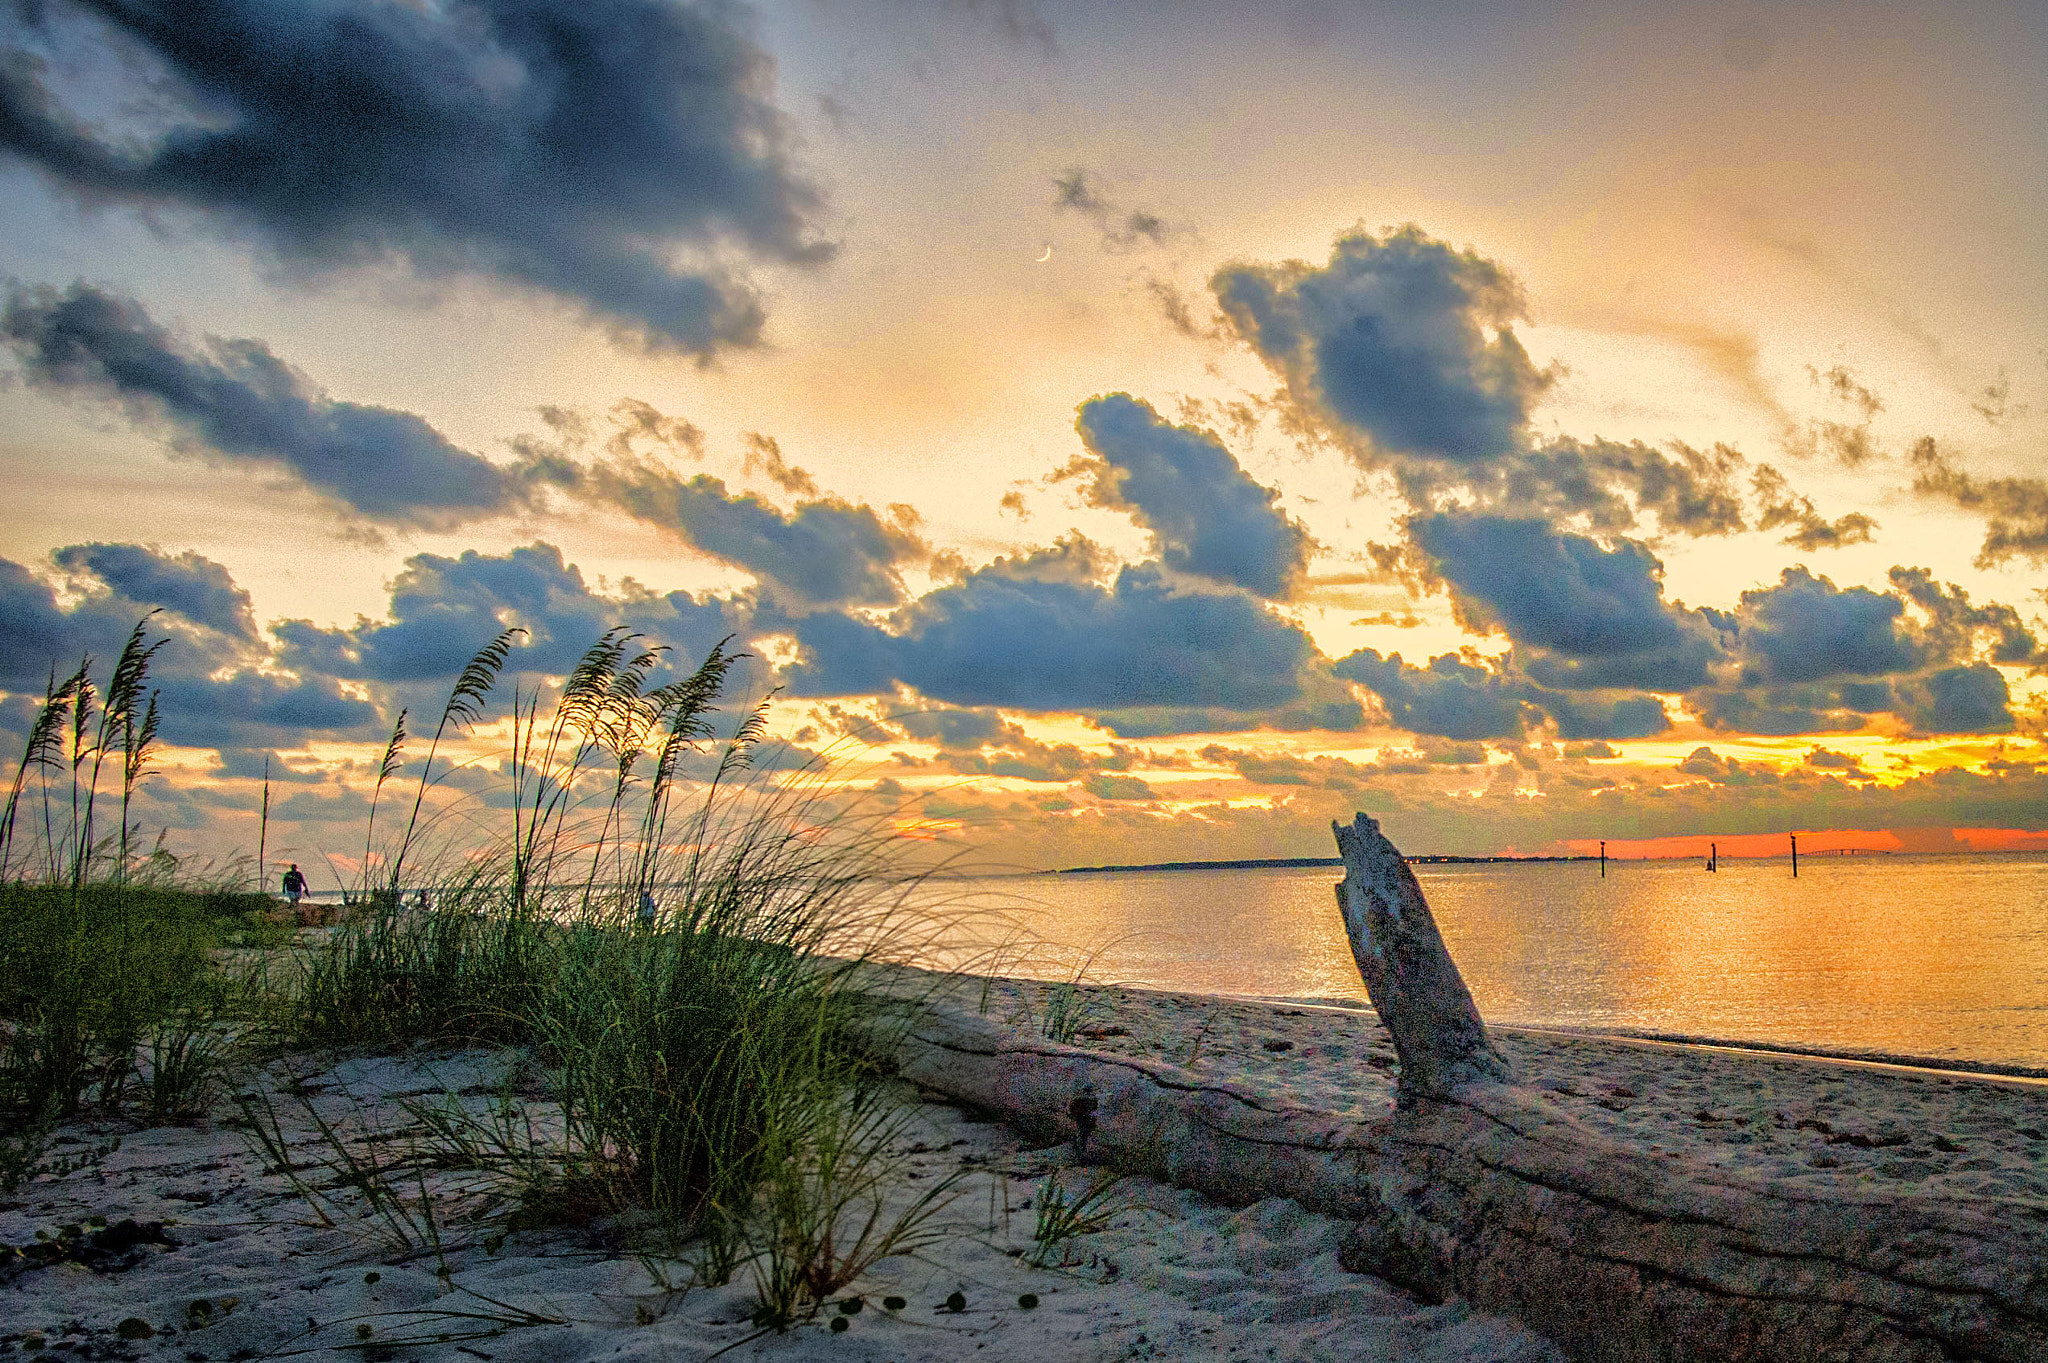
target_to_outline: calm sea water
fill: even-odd
[[[1421,866],[1416,871],[1455,959],[1489,1022],[1646,1030],[1936,1057],[2048,1065],[2048,853],[1966,856],[1807,857],[1794,881],[1784,860],[1727,861],[1712,875],[1695,862],[1610,862],[1605,880],[1593,863]],[[970,884],[971,898],[996,904],[1042,947],[1012,972],[1058,978],[1091,952],[1089,979],[1192,991],[1298,997],[1365,998],[1334,904],[1335,868],[1030,876]]]

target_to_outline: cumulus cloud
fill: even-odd
[[[1794,686],[1752,686],[1727,689],[1704,689],[1687,694],[1687,703],[1708,727],[1726,731],[1775,736],[1852,732],[1862,729],[1874,715],[1889,711],[1896,701],[1889,681],[1817,683]]]
[[[194,554],[172,556],[136,545],[92,544],[59,549],[52,561],[69,573],[70,599],[60,601],[52,583],[20,564],[0,558],[0,689],[40,694],[53,668],[63,675],[90,654],[99,681],[143,612],[160,608],[150,625],[151,635],[168,639],[152,662],[151,686],[160,692],[164,740],[177,746],[240,747],[302,742],[306,736],[365,737],[375,733],[380,720],[375,706],[342,690],[328,675],[286,675],[263,666],[269,659],[247,626],[247,598],[221,566]]]
[[[1784,568],[1777,586],[1743,593],[1740,603],[1742,675],[1744,683],[1800,683],[1840,677],[1875,677],[1911,671],[1923,661],[1925,655],[1905,627],[1903,603],[1898,596],[1858,587],[1839,589],[1827,577],[1816,577],[1803,567]]]
[[[1568,740],[1628,740],[1646,738],[1666,732],[1672,725],[1662,702],[1654,695],[1613,690],[1585,691],[1563,691],[1531,687],[1527,697],[1549,715],[1560,738]]]
[[[1470,628],[1503,631],[1515,644],[1507,657],[1483,668],[1449,654],[1418,670],[1367,649],[1336,664],[1337,672],[1376,691],[1394,721],[1421,733],[1507,735],[1510,704],[1529,704],[1546,713],[1563,739],[1636,739],[1665,731],[1670,721],[1658,694],[1684,693],[1687,705],[1711,728],[1775,735],[1856,731],[1887,712],[1915,731],[1936,734],[2009,731],[2013,724],[2008,684],[1997,666],[2042,666],[2048,653],[2010,606],[1972,604],[1967,593],[1921,569],[1894,568],[1889,591],[1840,586],[1802,566],[1784,569],[1775,585],[1743,592],[1734,611],[1689,610],[1664,598],[1659,560],[1639,542],[1617,537],[1608,543],[1558,530],[1540,519],[1439,512],[1408,519],[1409,538]]]
[[[1459,251],[1409,225],[1378,238],[1360,229],[1338,239],[1328,264],[1236,265],[1217,272],[1211,285],[1230,327],[1282,377],[1295,401],[1333,424],[1356,430],[1382,452],[1473,466],[1521,449],[1531,406],[1553,380],[1531,362],[1510,325],[1526,313],[1521,288],[1501,266],[1469,250]]]
[[[1986,517],[1987,530],[1976,564],[1989,569],[2020,555],[2035,563],[2048,563],[2048,480],[2036,477],[1978,478],[1964,471],[1943,455],[1931,437],[1917,443],[1910,458],[1915,472],[1914,491],[1943,499]]]
[[[321,628],[301,619],[273,625],[279,663],[298,672],[397,685],[419,683],[430,692],[452,677],[501,630],[516,626],[527,631],[509,665],[516,671],[560,676],[605,631],[619,625],[675,649],[677,666],[688,667],[746,622],[742,605],[718,598],[700,601],[683,592],[658,594],[627,581],[613,594],[594,591],[554,545],[539,542],[497,555],[468,551],[454,557],[423,553],[410,557],[392,584],[387,617],[342,628]]]
[[[2010,732],[2014,727],[2009,686],[2001,671],[1986,662],[1944,668],[1895,684],[1895,711],[1917,732],[1932,735]]]
[[[2013,608],[1996,602],[1974,607],[1967,592],[1955,584],[1940,584],[1928,569],[1894,566],[1887,575],[1896,592],[1920,608],[1926,618],[1919,631],[1922,648],[1931,656],[1946,660],[1966,659],[1981,646],[1990,662],[2005,665],[2028,665],[2038,668],[2048,664],[2048,655]]]
[[[1436,657],[1423,668],[1406,664],[1398,652],[1386,657],[1367,647],[1336,661],[1331,668],[1337,676],[1360,683],[1379,696],[1393,725],[1412,732],[1459,740],[1520,738],[1525,726],[1522,687],[1493,669],[1468,662],[1452,652]]]
[[[460,449],[414,414],[332,399],[258,340],[209,338],[200,344],[183,343],[132,300],[78,282],[61,293],[47,287],[13,290],[0,320],[0,337],[16,353],[29,384],[47,391],[119,402],[140,424],[166,429],[175,449],[210,460],[282,472],[364,518],[387,525],[440,528],[518,506],[527,494],[522,481],[473,453]]]
[[[993,563],[904,607],[888,629],[845,613],[819,612],[790,622],[803,656],[786,671],[793,692],[802,695],[872,694],[902,683],[931,698],[958,705],[1080,712],[1151,706],[1261,711],[1285,705],[1303,694],[1302,673],[1317,653],[1303,632],[1242,593],[1182,590],[1165,579],[1156,565],[1126,566],[1109,586],[1051,571],[1057,556]]]
[[[760,302],[727,265],[737,259],[809,265],[830,254],[813,233],[820,197],[792,166],[790,129],[771,99],[771,68],[734,5],[656,0],[477,0],[457,6],[389,4],[371,0],[77,0],[100,28],[85,44],[120,46],[142,57],[90,102],[118,107],[144,84],[184,106],[165,128],[107,126],[64,102],[53,74],[72,55],[44,5],[8,9],[9,60],[0,69],[0,145],[86,201],[193,209],[290,265],[328,270],[402,259],[420,274],[480,273],[558,298],[647,343],[702,353],[756,342],[764,320]]]
[[[1777,585],[1744,593],[1736,612],[1736,667],[1717,683],[1687,695],[1687,702],[1711,728],[1775,735],[1855,731],[1877,714],[1890,713],[1913,731],[1930,735],[2008,732],[2015,726],[2009,685],[1998,665],[2042,665],[2043,650],[2012,608],[1994,603],[1978,607],[1955,584],[1941,584],[1926,569],[1895,567],[1890,572],[1891,592],[1838,587],[1800,567],[1784,570]]]
[[[931,707],[896,713],[888,716],[887,723],[907,737],[934,744],[944,749],[977,749],[1022,732],[1003,719],[999,712],[993,710],[951,707]]]
[[[1398,491],[1418,512],[1441,508],[1453,492],[1467,510],[1543,519],[1608,535],[1631,531],[1651,517],[1659,534],[1728,535],[1748,529],[1740,482],[1751,465],[1737,450],[1561,437],[1539,442],[1530,435],[1531,413],[1558,375],[1535,367],[1513,331],[1527,311],[1520,287],[1504,267],[1470,250],[1459,251],[1409,225],[1377,237],[1359,229],[1338,239],[1328,263],[1238,264],[1219,271],[1210,280],[1226,331],[1258,354],[1285,385],[1286,419],[1298,429],[1334,435],[1370,468],[1391,472]],[[1773,472],[1763,489],[1765,528],[1791,527],[1791,541],[1809,549],[1865,541],[1876,523],[1858,512],[1828,523]]]
[[[1125,511],[1152,532],[1159,557],[1169,568],[1240,587],[1271,599],[1291,596],[1303,576],[1312,542],[1306,530],[1277,507],[1277,493],[1253,481],[1215,435],[1196,427],[1175,425],[1161,418],[1150,405],[1121,392],[1092,399],[1080,408],[1076,426],[1091,456],[1076,466],[1089,477],[1088,492],[1095,504]]]
[[[1363,707],[1349,695],[1314,695],[1274,708],[1262,710],[1216,706],[1200,708],[1169,705],[1139,706],[1094,712],[1086,718],[1121,739],[1142,739],[1191,734],[1234,733],[1263,729],[1280,733],[1353,731],[1367,726]],[[1311,671],[1308,682],[1335,679],[1319,678]]]
[[[1539,519],[1436,512],[1409,519],[1410,538],[1452,590],[1454,603],[1465,621],[1479,630],[1501,629],[1514,641],[1530,675],[1545,685],[1570,689],[1620,688],[1675,691],[1703,683],[1722,649],[1720,619],[1705,611],[1687,611],[1664,600],[1660,561],[1642,543],[1620,538],[1609,548],[1586,536],[1563,533]]]
[[[177,646],[160,655],[158,669],[181,667],[202,676],[246,663],[257,640],[248,597],[223,566],[194,553],[175,555],[141,545],[94,543],[61,547],[50,556],[67,591],[61,600],[55,582],[24,565],[0,559],[0,689],[40,691],[52,665],[67,673],[85,653],[103,661],[114,657],[139,619],[153,610],[151,634],[171,637]]]
[[[586,474],[582,486],[588,494],[673,533],[705,553],[758,575],[803,606],[892,604],[903,596],[898,565],[923,559],[929,552],[905,515],[885,520],[870,507],[827,498],[799,503],[787,513],[751,494],[729,492],[724,481],[704,473],[685,479],[650,461],[603,464]]]
[[[1674,767],[1675,772],[1719,786],[1738,786],[1777,783],[1781,778],[1775,769],[1762,762],[1744,763],[1735,757],[1718,755],[1710,746],[1700,746]]]
[[[1398,653],[1383,658],[1376,650],[1363,649],[1332,664],[1336,675],[1363,684],[1380,698],[1391,722],[1411,732],[1455,740],[1506,739],[1522,737],[1533,711],[1548,716],[1561,738],[1572,740],[1637,739],[1663,732],[1670,724],[1662,704],[1654,695],[1615,690],[1567,691],[1539,686],[1516,670],[1514,655],[1498,660],[1467,659],[1455,654],[1439,655],[1422,668],[1406,664]]]
[[[51,557],[60,568],[87,575],[126,602],[162,610],[204,628],[239,640],[254,641],[257,632],[250,595],[235,583],[225,566],[190,551],[176,555],[134,544],[96,542],[59,548]]]
[[[523,477],[544,482],[591,503],[619,510],[671,534],[703,553],[760,577],[781,608],[796,610],[833,605],[888,605],[902,599],[901,566],[926,561],[931,552],[918,533],[916,512],[896,504],[883,513],[821,493],[808,472],[789,463],[775,439],[753,431],[744,436],[746,473],[760,472],[784,491],[806,495],[788,512],[752,493],[731,491],[723,480],[707,473],[684,477],[675,467],[680,459],[702,459],[705,439],[697,426],[630,398],[612,408],[608,435],[585,413],[545,407],[540,413],[550,433],[514,439]]]

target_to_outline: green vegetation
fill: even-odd
[[[894,865],[887,819],[860,813],[814,771],[772,782],[747,779],[764,737],[765,707],[745,711],[728,739],[713,744],[715,705],[739,656],[719,646],[687,677],[653,686],[661,654],[614,630],[590,648],[555,693],[515,686],[495,793],[446,799],[444,743],[480,722],[517,636],[507,630],[459,678],[415,775],[406,772],[406,715],[400,714],[378,763],[352,910],[326,938],[274,952],[261,975],[233,983],[216,962],[261,925],[269,899],[172,884],[176,865],[160,850],[137,863],[127,816],[156,739],[145,619],[131,638],[100,702],[88,662],[48,690],[0,825],[0,1122],[24,1134],[0,1151],[0,1179],[33,1171],[51,1124],[89,1109],[164,1120],[202,1109],[236,1061],[309,1049],[489,1045],[519,1054],[545,1096],[504,1094],[485,1116],[457,1102],[408,1101],[404,1134],[328,1120],[303,1093],[291,1098],[321,1141],[328,1178],[298,1184],[317,1215],[365,1217],[395,1252],[444,1254],[451,1215],[494,1215],[497,1234],[608,1217],[643,1254],[690,1265],[694,1281],[720,1282],[751,1265],[764,1326],[781,1328],[812,1313],[876,1260],[927,1243],[951,1190],[942,1183],[897,1212],[884,1211],[902,1118],[885,1083],[890,1030],[908,1016],[861,989],[869,964],[903,948],[915,878]],[[236,1099],[253,1138],[295,1183],[276,1096],[247,1081]],[[95,829],[95,810],[117,778],[121,828]],[[429,1170],[475,1173],[451,1208]]]
[[[1037,1193],[1037,1215],[1033,1233],[1035,1247],[1030,1260],[1039,1267],[1067,1266],[1072,1263],[1072,1240],[1105,1229],[1118,1217],[1136,1209],[1136,1204],[1114,1195],[1129,1176],[1109,1167],[1093,1171],[1081,1187],[1070,1190],[1058,1169],[1048,1174]]]
[[[160,715],[154,693],[145,694],[150,662],[162,641],[149,642],[147,616],[135,626],[101,691],[88,657],[62,682],[53,676],[10,784],[0,823],[0,1132],[0,1190],[10,1190],[38,1166],[52,1126],[88,1110],[113,1114],[133,1105],[162,1120],[182,1116],[203,1105],[228,1058],[221,1022],[239,1005],[238,988],[215,964],[212,953],[233,937],[260,929],[258,913],[269,901],[228,887],[173,883],[177,863],[159,847],[137,861],[129,821],[134,792],[151,773]],[[103,815],[111,804],[120,826],[108,831]]]

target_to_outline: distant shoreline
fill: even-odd
[[[1050,873],[1059,875],[1202,870],[1327,868],[1341,867],[1343,861],[1336,857],[1300,857],[1296,858],[1259,858],[1228,860],[1177,861],[1142,864],[1115,864],[1051,869]],[[1410,865],[1595,862],[1601,858],[1587,855],[1552,856],[1479,856],[1417,855],[1404,858]]]

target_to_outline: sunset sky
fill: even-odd
[[[169,752],[141,818],[209,856],[249,847],[266,758],[275,784],[271,843],[307,856],[359,846],[366,784],[399,707],[430,715],[472,651],[515,624],[521,684],[556,675],[613,623],[669,645],[685,670],[727,634],[755,653],[748,695],[779,687],[775,732],[904,810],[904,824],[1015,866],[1330,854],[1329,820],[1368,810],[1411,852],[1681,851],[1718,837],[1723,856],[1833,846],[1950,850],[2048,846],[2048,4],[1144,4],[564,0],[50,0],[0,17],[0,735],[16,753],[51,669],[107,656],[154,606]]]

